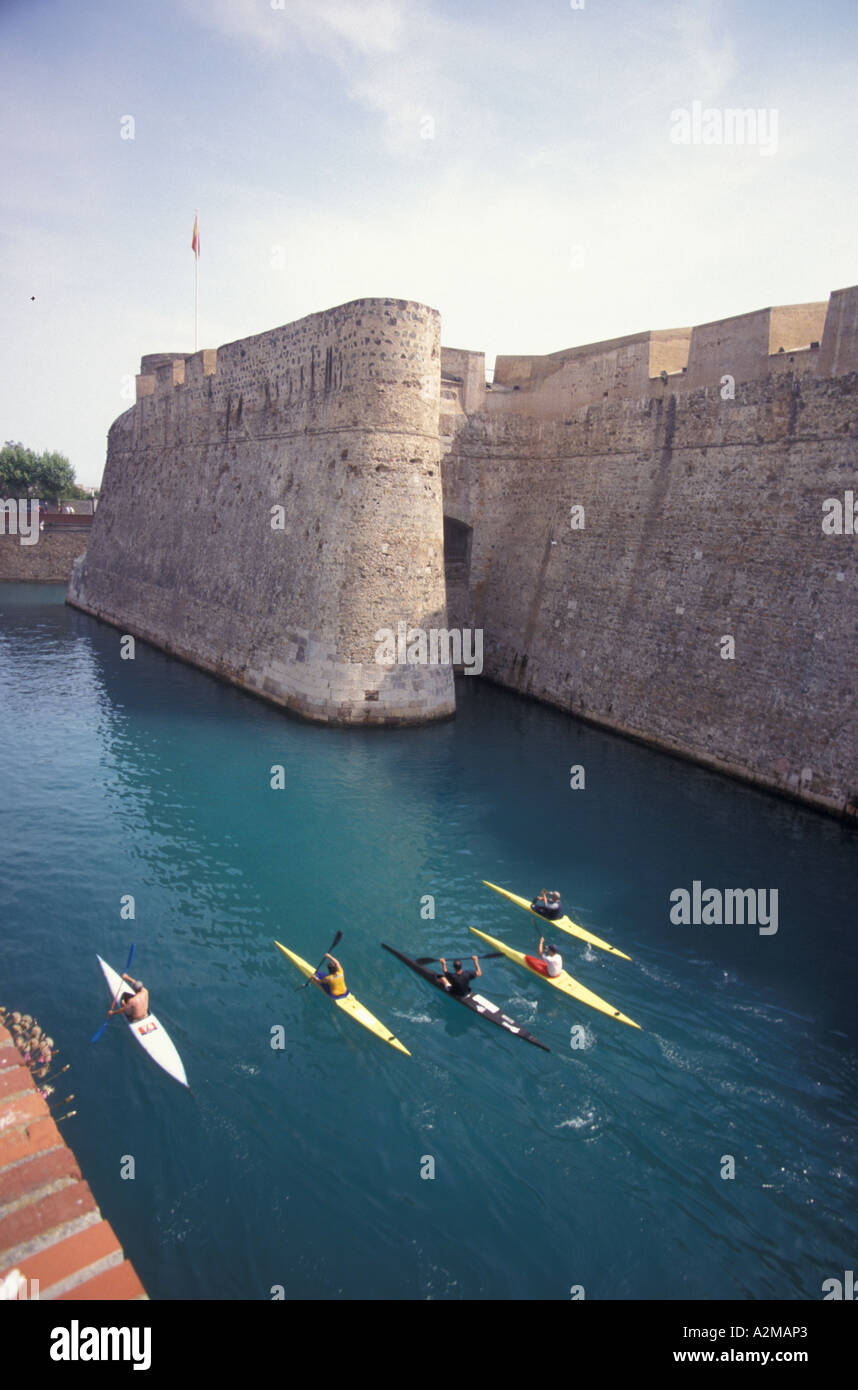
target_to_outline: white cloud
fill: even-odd
[[[383,294],[420,300],[441,310],[444,343],[488,352],[546,352],[644,329],[690,324],[775,303],[817,298],[854,281],[849,230],[858,215],[856,195],[843,179],[856,122],[848,64],[832,55],[821,86],[812,58],[782,65],[776,47],[758,68],[713,5],[658,7],[619,3],[575,12],[545,3],[531,12],[509,4],[463,16],[410,0],[287,0],[286,11],[271,10],[268,0],[185,0],[185,11],[217,37],[201,45],[193,25],[177,35],[182,56],[198,46],[207,56],[186,84],[149,67],[140,78],[138,105],[150,113],[133,145],[103,133],[101,111],[118,121],[114,84],[96,82],[85,107],[72,69],[56,76],[24,61],[22,86],[49,94],[44,100],[6,103],[26,113],[14,132],[4,200],[7,331],[0,381],[5,428],[31,445],[65,448],[87,482],[98,480],[107,426],[123,408],[117,383],[144,352],[191,350],[193,265],[189,244],[194,205],[200,204],[203,253],[200,269],[200,343],[214,347],[354,298]],[[670,109],[696,99],[715,105],[780,106],[780,152],[763,160],[753,150],[676,147],[668,141]],[[109,32],[103,71],[126,37]],[[434,119],[433,139],[422,139],[425,117]]]
[[[245,41],[264,53],[275,54],[298,46],[342,62],[353,52],[365,55],[389,53],[398,47],[402,26],[402,5],[393,0],[187,0],[187,10],[197,22],[228,37]]]

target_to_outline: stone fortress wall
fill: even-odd
[[[858,489],[858,287],[822,303],[765,310],[688,330],[643,334],[541,357],[498,358],[493,384],[480,390],[481,354],[442,353],[441,439],[446,523],[462,555],[448,590],[451,622],[484,629],[484,674],[498,682],[611,728],[838,813],[858,814],[858,724],[855,717],[857,594],[854,535],[822,533],[823,501]],[[735,659],[722,659],[724,636],[735,641]],[[583,528],[573,529],[572,506],[583,507]]]
[[[451,668],[377,664],[375,632],[404,620],[428,628],[446,627],[442,503],[437,422],[440,372],[439,316],[423,306],[393,299],[366,298],[260,335],[192,355],[154,354],[143,359],[135,404],[110,429],[102,496],[87,554],[72,569],[69,603],[308,717],[347,723],[395,723],[444,717],[455,710]]]
[[[605,726],[840,814],[858,813],[858,738],[854,710],[856,614],[855,537],[822,531],[823,501],[858,489],[858,287],[833,293],[828,302],[772,308],[697,327],[644,333],[537,357],[501,357],[487,386],[483,353],[440,348],[438,314],[422,305],[391,299],[360,300],[217,350],[144,357],[136,405],[112,425],[102,497],[87,554],[73,569],[68,602],[306,716],[341,723],[400,723],[443,717],[455,709],[450,667],[375,663],[378,629],[476,627],[484,631],[484,675]],[[270,528],[271,507],[284,508],[285,530]]]

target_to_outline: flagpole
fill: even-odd
[[[196,246],[194,258],[195,267],[194,288],[194,352],[197,353],[198,333],[198,274],[199,252]],[[195,235],[199,235],[196,230],[198,226],[198,210],[195,209]]]

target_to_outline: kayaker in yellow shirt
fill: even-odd
[[[327,973],[323,974],[324,966],[320,966],[313,978],[331,998],[344,998],[349,992],[345,979],[343,968],[338,960],[326,952],[326,959],[329,963],[326,968]]]

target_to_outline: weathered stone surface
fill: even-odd
[[[376,632],[405,620],[411,627],[445,626],[442,499],[438,436],[440,354],[438,314],[424,306],[396,299],[359,300],[265,334],[183,359],[155,353],[142,360],[147,390],[111,428],[102,497],[88,553],[72,573],[68,602],[306,716],[349,723],[411,722],[447,716],[455,709],[450,668],[388,668],[375,662]],[[272,529],[271,509],[284,508],[285,529]]]
[[[476,413],[461,427],[444,461],[445,513],[473,528],[467,599],[451,591],[451,622],[484,628],[486,676],[610,727],[835,811],[855,811],[858,794],[858,739],[855,704],[858,595],[857,536],[822,534],[823,500],[858,487],[858,375],[827,379],[778,373],[740,385],[733,400],[722,400],[719,389],[577,409],[565,422]],[[721,638],[735,636],[736,660],[721,659]],[[571,506],[584,506],[584,530],[571,529]]]
[[[45,530],[34,545],[21,545],[19,535],[0,535],[0,581],[68,583],[74,560],[84,553],[90,540],[91,532],[87,529],[70,529],[62,531]]]
[[[397,723],[448,715],[454,707],[449,667],[377,666],[375,631],[385,627],[482,627],[485,671],[492,679],[612,728],[841,814],[858,811],[858,738],[855,718],[856,536],[823,534],[823,501],[858,490],[858,287],[819,303],[765,309],[689,329],[658,330],[536,357],[502,357],[487,390],[482,353],[439,348],[437,313],[399,300],[362,300],[215,351],[143,358],[138,403],[111,428],[103,497],[87,556],[75,566],[68,601],[320,722]],[[285,507],[286,531],[270,530],[269,508]],[[443,573],[443,515],[448,519],[447,585]],[[572,506],[584,507],[584,529],[569,525]],[[735,660],[721,657],[726,637],[735,640]]]

